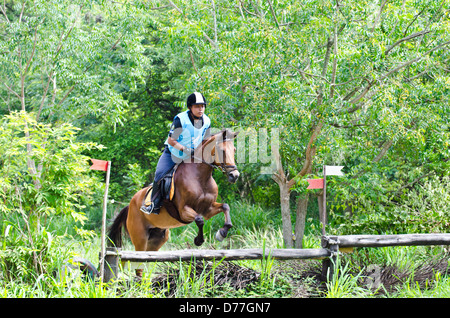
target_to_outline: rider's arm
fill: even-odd
[[[178,150],[184,151],[185,149],[186,148],[179,143],[178,144],[177,140],[181,132],[181,122],[177,115],[175,117],[173,123],[169,132],[168,140],[168,144]]]
[[[168,137],[168,144],[175,148],[175,149],[183,151],[185,150],[185,147],[183,146],[174,139],[172,137]]]

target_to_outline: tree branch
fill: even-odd
[[[21,13],[20,14],[19,19],[19,23],[21,23],[24,10],[25,6],[25,5],[27,1],[25,1],[22,5]]]
[[[330,94],[330,98],[333,98],[334,94],[334,89],[336,80],[337,60],[337,53],[338,49],[337,38],[337,24],[335,24],[335,28],[333,44],[333,60],[332,75],[331,84],[332,82]]]
[[[384,156],[387,152],[390,147],[392,146],[393,142],[392,140],[386,140],[383,144],[382,149],[381,149],[379,154],[375,157],[373,161],[374,163],[378,163]]]
[[[192,65],[194,69],[197,74],[198,75],[199,75],[202,80],[203,80],[203,79],[198,72],[198,71],[195,64],[192,51],[191,47],[189,47],[189,51]]]
[[[44,90],[43,96],[41,101],[39,109],[36,116],[36,121],[38,121],[43,108],[44,103],[46,98],[50,83],[52,79],[54,73],[54,69],[56,62],[57,58],[59,55],[62,49],[64,41],[68,38],[72,31],[74,27],[84,5],[82,5],[70,28],[68,32],[64,36],[64,30],[60,37],[57,47],[56,51],[55,56],[53,59],[53,62],[52,69],[49,75],[48,74],[48,79],[47,84]],[[55,81],[54,84],[55,86]]]
[[[180,14],[183,14],[182,10],[173,3],[172,1],[168,0],[168,1],[172,7],[176,9]]]
[[[284,172],[283,165],[282,167],[281,159],[278,147],[274,147],[272,150],[272,154],[273,153],[276,165],[276,172],[273,173],[272,178],[277,184],[281,184],[286,182],[286,176]]]
[[[214,43],[214,39],[213,41],[204,31],[202,32],[204,36],[210,43],[210,44],[216,48],[217,48],[217,45],[215,41]]]
[[[173,6],[170,5],[163,5],[165,6],[155,7],[150,8],[150,10],[158,10],[165,9]]]
[[[385,155],[390,147],[392,146],[393,142],[392,140],[388,140],[384,141],[381,149],[379,154],[371,161],[374,163],[378,163]],[[367,170],[367,168],[363,168],[352,176],[351,179],[355,179],[359,177],[364,174]]]
[[[6,9],[6,0],[4,0],[4,3],[2,7],[0,4],[0,9],[3,14],[5,17],[7,22],[10,23],[10,21],[8,17],[7,18]]]
[[[213,8],[213,12],[214,28],[214,41],[216,45],[217,43],[217,28],[216,11],[215,4],[214,0],[211,0],[211,1]]]
[[[267,0],[268,4],[269,4],[271,13],[279,30],[281,31],[281,28],[275,13],[271,2],[270,0]]]
[[[405,41],[411,40],[412,39],[426,34],[431,32],[432,31],[422,30],[424,31],[417,32],[410,35],[399,40],[393,44],[389,46],[388,47],[385,51],[384,54],[386,55],[396,46]]]
[[[37,24],[35,29],[34,36],[33,44],[33,48],[24,70],[23,73],[21,71],[21,94],[22,110],[25,111],[25,77],[28,71],[35,53],[37,38],[37,31],[39,24]],[[41,22],[42,24],[45,20],[45,17]],[[24,3],[23,8],[25,4],[26,3]]]
[[[331,48],[333,44],[333,39],[332,41],[329,37],[327,44],[327,50],[325,56],[324,63],[321,76],[324,77],[326,76],[326,73],[330,57],[331,49]]]
[[[403,35],[405,37],[407,32],[409,28],[417,19],[424,11],[428,6],[430,4],[427,4],[427,5],[423,7],[421,11],[417,14],[416,14],[410,23],[409,23],[404,32]]]
[[[307,146],[305,153],[305,161],[303,166],[300,172],[293,178],[288,182],[288,185],[289,189],[295,184],[296,180],[297,179],[306,175],[310,169],[312,165],[313,159],[315,155],[316,149],[314,146],[314,143],[320,133],[321,130],[323,126],[323,121],[319,121],[319,122],[314,128]]]
[[[381,16],[381,14],[387,1],[388,0],[383,0],[382,5],[381,3],[380,9],[377,15],[372,28],[371,33],[373,33],[377,24],[378,24],[378,22]]]
[[[362,92],[356,97],[352,100],[351,99],[350,103],[356,103],[360,101],[369,91],[377,82],[381,82],[382,81],[391,75],[397,72],[403,68],[414,63],[418,62],[426,56],[431,53],[449,44],[450,44],[450,41],[447,41],[433,48],[426,52],[422,55],[406,62],[392,69],[378,78],[369,82]],[[352,108],[346,111],[350,112],[353,107],[352,107]]]
[[[241,4],[241,8],[243,8],[248,14],[258,17],[258,15],[247,10],[244,6],[242,2],[242,0],[239,0],[240,4]]]
[[[449,44],[450,44],[450,41],[447,41],[433,48],[426,52],[422,55],[416,58],[406,62],[395,68],[391,70],[379,78],[377,81],[381,81],[388,77],[394,73],[407,66],[417,62],[419,61],[429,54]]]
[[[5,83],[3,81],[4,86],[12,93],[20,100],[21,98],[19,94],[17,93],[10,87]]]

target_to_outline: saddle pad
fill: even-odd
[[[164,196],[170,200],[171,201],[172,201],[174,194],[174,186],[175,188],[174,179],[175,173],[177,169],[178,165],[175,165],[173,169],[168,173],[166,175],[164,178],[165,188],[163,192]],[[168,180],[170,180],[170,188],[168,184],[167,185]]]
[[[163,187],[162,192],[163,190],[163,195],[167,197],[170,201],[172,201],[174,194],[174,186],[175,188],[174,179],[175,173],[177,169],[178,165],[175,165],[173,169],[166,174],[161,181],[159,185]],[[152,200],[151,200],[153,188],[153,184],[151,184],[148,189],[145,198],[144,204],[147,206],[151,204]],[[170,188],[167,182],[168,180],[170,180]]]
[[[151,203],[152,202],[151,199],[153,187],[153,185],[151,184],[148,189],[146,194],[144,204],[145,206],[149,206]]]

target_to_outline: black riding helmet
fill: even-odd
[[[187,106],[189,109],[192,105],[197,104],[202,104],[206,106],[206,101],[204,97],[201,93],[197,92],[195,92],[188,96],[187,101]]]

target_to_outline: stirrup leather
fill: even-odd
[[[151,201],[153,189],[153,184],[151,184],[148,189],[146,195],[144,199],[143,206],[144,204],[147,208],[152,202],[152,199]]]

